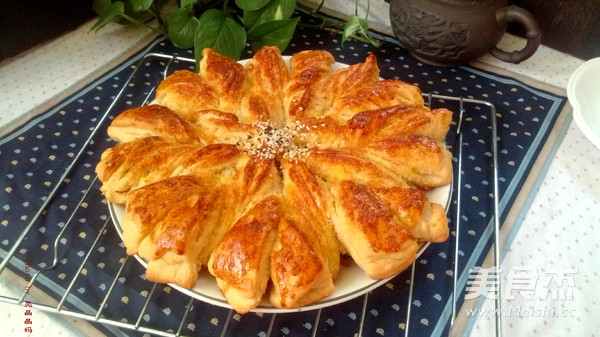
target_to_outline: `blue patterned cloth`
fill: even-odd
[[[73,279],[77,278],[62,308],[95,316],[122,262],[127,262],[100,317],[121,322],[135,324],[154,284],[145,280],[145,269],[131,257],[126,260],[124,245],[112,224],[106,203],[100,192],[94,169],[103,150],[115,144],[106,135],[107,122],[102,125],[47,209],[15,253],[7,267],[22,275],[24,260],[30,259],[33,272],[52,266],[54,239],[68,222],[68,227],[58,241],[58,265],[42,272],[35,285],[59,300]],[[193,58],[191,51],[177,49],[164,40],[157,40],[141,52],[106,74],[101,74],[93,83],[46,112],[26,122],[18,129],[0,139],[0,256],[4,257],[24,228],[39,208],[121,90],[122,95],[109,112],[111,117],[128,108],[142,103],[160,80],[166,60],[151,57],[137,67],[138,61],[149,52]],[[182,335],[217,336],[242,336],[352,336],[360,331],[365,336],[403,336],[408,325],[413,336],[447,336],[452,306],[454,235],[445,243],[431,245],[416,261],[413,295],[410,305],[410,322],[406,322],[410,276],[410,269],[368,294],[338,305],[315,311],[281,314],[235,314],[228,320],[229,310],[194,300],[181,330]],[[438,68],[418,62],[390,37],[378,48],[355,41],[348,41],[341,45],[341,37],[300,25],[286,55],[307,49],[324,49],[330,51],[338,62],[351,64],[364,61],[366,54],[376,54],[382,78],[394,78],[417,84],[425,92],[490,101],[497,108],[500,206],[501,220],[505,217],[565,104],[567,99],[524,84],[514,79],[489,73],[472,67]],[[490,248],[493,231],[493,190],[490,110],[480,104],[465,104],[462,185],[454,188],[462,191],[462,203],[458,278],[459,304],[464,293],[469,269],[480,264]],[[176,332],[191,298],[166,285],[157,286],[146,311],[141,317],[140,327]],[[116,336],[136,336],[144,333],[107,324],[96,324],[105,334]],[[454,122],[446,142],[455,155],[457,148]],[[455,227],[456,201],[454,197],[448,212],[451,229]],[[458,103],[449,101],[435,101],[434,105],[458,111]],[[97,236],[98,240],[78,277],[77,272]],[[301,17],[304,23],[319,23],[308,17]],[[177,62],[169,71],[189,65]],[[135,70],[135,76],[127,87],[123,86]]]

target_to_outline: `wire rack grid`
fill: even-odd
[[[469,112],[473,107],[486,111],[489,117],[491,164],[491,177],[493,193],[493,230],[494,268],[498,269],[498,235],[500,227],[498,209],[498,190],[496,113],[495,108],[490,102],[467,98],[447,96],[429,93],[424,95],[427,105],[433,107],[437,104],[453,104],[457,113],[453,125],[453,132],[448,135],[454,145],[448,145],[454,156],[454,171],[452,200],[454,212],[448,215],[451,225],[452,237],[451,251],[446,252],[453,258],[454,272],[451,290],[452,306],[449,334],[455,334],[452,328],[461,300],[461,291],[458,287],[460,249],[462,200],[461,192],[463,165],[467,164],[463,157],[463,125],[469,118]],[[104,325],[156,336],[183,336],[182,332],[188,321],[188,315],[198,300],[192,297],[183,305],[178,326],[168,329],[159,329],[147,325],[144,319],[147,310],[158,291],[158,284],[146,281],[149,285],[149,291],[145,303],[133,322],[125,322],[110,318],[105,312],[113,303],[113,291],[122,280],[124,272],[135,260],[124,254],[104,295],[98,299],[98,305],[90,311],[79,310],[68,305],[68,301],[82,272],[90,266],[90,260],[99,243],[108,232],[114,230],[109,216],[101,223],[96,236],[83,257],[74,276],[62,294],[58,294],[56,301],[42,302],[32,302],[33,307],[46,312],[73,317]],[[192,59],[162,54],[150,53],[141,58],[108,108],[97,121],[97,125],[91,131],[88,138],[65,168],[64,172],[35,214],[24,228],[0,264],[0,274],[4,271],[31,232],[39,223],[50,208],[55,207],[53,202],[77,167],[77,164],[90,148],[98,145],[100,139],[105,136],[101,133],[112,116],[119,111],[123,100],[129,99],[125,92],[133,81],[145,81],[148,88],[143,101],[148,102],[158,81],[165,77],[177,67],[194,67],[196,62]],[[46,273],[61,268],[61,257],[60,243],[65,233],[75,226],[76,215],[82,207],[86,207],[91,194],[95,193],[100,187],[96,176],[90,183],[62,228],[54,238],[47,238],[52,244],[52,260],[49,265],[34,272],[25,289],[33,289],[40,285],[39,279]],[[415,281],[415,263],[407,272],[410,276],[406,305],[405,336],[410,335],[410,329],[413,285]],[[142,62],[160,62],[163,69],[160,73],[161,78],[149,79],[138,73]],[[356,305],[361,306],[355,311],[360,312],[359,324],[354,336],[362,336],[369,298],[369,293],[365,293]],[[0,295],[0,302],[22,306],[28,292],[24,291],[20,297]],[[226,336],[230,325],[236,314],[233,310],[229,309],[221,329],[217,335]],[[264,336],[273,336],[273,327],[277,316],[286,314],[272,313]],[[321,317],[321,309],[316,309],[311,336],[316,336]],[[500,317],[496,316],[496,336],[502,336]],[[495,306],[500,309],[501,303],[498,299]]]

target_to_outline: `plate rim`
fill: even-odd
[[[573,118],[581,131],[596,147],[600,149],[600,129],[596,130],[592,129],[587,121],[586,116],[581,110],[580,104],[576,94],[576,87],[579,82],[581,76],[592,67],[600,65],[600,56],[586,61],[576,68],[570,77],[567,86],[567,97],[573,108]]]

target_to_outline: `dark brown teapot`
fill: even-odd
[[[532,56],[540,45],[542,32],[536,20],[531,13],[519,7],[513,5],[509,6],[506,0],[390,0],[390,16],[392,29],[397,37],[413,56],[425,63],[441,66],[454,66],[466,63],[489,53],[500,60],[513,63],[518,63]],[[527,41],[526,46],[521,50],[509,52],[500,49],[496,46],[504,34],[510,22],[515,22],[520,24],[525,28]]]

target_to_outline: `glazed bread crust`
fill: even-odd
[[[396,275],[414,263],[421,242],[443,242],[449,234],[444,206],[428,201],[427,190],[451,183],[452,177],[451,155],[442,143],[452,121],[452,112],[444,108],[432,110],[425,106],[419,87],[397,80],[380,80],[376,56],[368,55],[364,62],[336,70],[334,57],[326,51],[313,50],[297,53],[286,61],[276,47],[263,47],[244,65],[208,49],[204,49],[198,72],[186,70],[176,71],[159,84],[153,104],[126,110],[112,121],[107,133],[119,143],[104,152],[96,170],[107,201],[127,205],[123,225],[123,238],[128,254],[136,254],[148,261],[147,278],[152,281],[173,283],[186,288],[193,288],[204,265],[213,276],[226,299],[239,313],[251,311],[267,299],[277,308],[296,308],[308,305],[329,296],[335,288],[336,279],[343,267],[342,257],[347,254],[370,278],[381,279]]]

